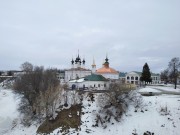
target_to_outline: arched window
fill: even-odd
[[[138,80],[138,77],[136,75],[135,80]]]
[[[131,80],[134,80],[134,77],[132,75]]]
[[[72,90],[76,89],[76,85],[74,83],[72,86]]]
[[[129,80],[129,76],[127,76],[127,80]]]

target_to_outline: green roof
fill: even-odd
[[[84,78],[84,80],[89,81],[108,81],[106,78],[101,75],[93,74],[89,75]]]

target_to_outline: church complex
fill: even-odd
[[[71,64],[71,68],[67,70],[65,70],[65,74],[64,81],[69,84],[69,87],[73,89],[78,88],[78,89],[82,88],[83,89],[90,88],[100,90],[104,90],[108,89],[110,79],[111,80],[119,79],[119,72],[109,66],[109,60],[106,55],[105,61],[100,69],[96,69],[96,66],[94,58],[93,61],[91,70],[86,68],[85,65],[86,62],[85,59],[81,59],[79,55],[78,53],[78,55],[74,60],[72,57]]]
[[[109,60],[107,56],[107,54],[104,62],[101,68],[97,69],[96,68],[95,60],[93,58],[93,61],[91,69],[87,69],[85,65],[86,63],[85,59],[83,58],[82,60],[78,53],[77,57],[74,60],[72,57],[71,63],[71,67],[68,69],[64,71],[59,74],[59,77],[62,82],[67,83],[70,89],[86,89],[103,90],[107,90],[109,86],[110,82],[115,81],[119,81],[122,83],[132,84],[136,85],[140,84],[140,78],[141,74],[142,73],[133,71],[128,73],[121,73],[110,66]],[[160,83],[160,75],[158,74],[153,74],[152,72],[152,83],[155,84]]]

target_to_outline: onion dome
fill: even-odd
[[[117,74],[118,72],[116,70],[110,67],[109,68],[109,63],[108,60],[109,60],[106,55],[105,63],[104,63],[102,68],[99,69],[95,72],[102,74],[100,73],[104,73]]]
[[[85,64],[85,60],[83,59],[82,63]]]
[[[109,60],[106,55],[105,63],[109,64],[108,60]]]
[[[79,56],[79,53],[78,56],[76,59],[78,61],[80,61],[81,60]]]
[[[72,59],[71,63],[74,64],[74,60]]]

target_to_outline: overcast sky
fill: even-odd
[[[42,65],[46,67],[56,67],[62,69],[71,67],[70,63],[71,59],[76,57],[79,48],[80,56],[86,60],[86,67],[90,69],[94,56],[97,68],[100,68],[107,53],[110,62],[110,66],[119,71],[142,71],[142,68],[145,62],[147,62],[152,72],[159,72],[167,67],[169,61],[174,57],[180,57],[180,0],[31,0],[27,1],[23,0],[0,0],[0,70],[9,70],[14,69],[18,71],[20,66],[23,62],[27,61],[35,65]]]

